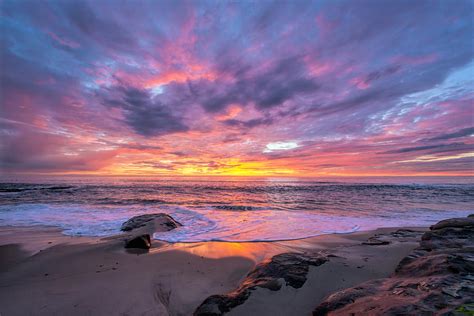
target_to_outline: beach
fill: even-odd
[[[430,313],[440,310],[449,311],[472,297],[472,264],[474,219],[466,216],[472,213],[472,182],[440,183],[438,179],[412,184],[407,178],[395,183],[327,182],[303,180],[212,180],[174,181],[139,179],[106,179],[58,179],[44,182],[0,184],[3,202],[0,206],[0,315],[8,315],[340,315],[389,315]],[[447,218],[460,218],[461,225],[456,221],[441,229],[430,229]],[[358,301],[382,295],[376,306]],[[439,284],[430,289],[425,284]]]
[[[329,261],[318,267],[310,267],[305,285],[299,289],[284,286],[280,291],[258,288],[245,303],[232,310],[230,315],[308,315],[323,298],[333,292],[367,280],[384,277],[391,274],[400,260],[418,245],[416,237],[402,238],[389,237],[393,241],[387,245],[361,245],[363,241],[376,234],[390,235],[396,228],[340,235],[328,235],[294,241],[237,243],[219,242],[182,243],[172,244],[154,241],[149,252],[143,253],[124,250],[122,239],[111,238],[71,237],[62,235],[60,229],[48,227],[1,227],[1,245],[0,303],[2,315],[190,315],[210,295],[226,293],[235,289],[255,265],[278,254],[291,252],[306,253],[319,253],[331,256]]]
[[[0,230],[0,316],[136,315],[183,316],[387,316],[474,316],[474,45],[474,0],[407,0],[233,1],[142,0],[124,1],[0,0]]]

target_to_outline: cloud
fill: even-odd
[[[157,100],[153,99],[147,91],[129,87],[118,87],[120,99],[108,99],[104,100],[104,104],[113,107],[119,107],[124,111],[125,121],[135,132],[143,136],[151,137],[152,136],[159,136],[181,132],[185,132],[189,129],[185,124],[181,118],[172,113],[171,109]]]
[[[444,134],[428,139],[428,140],[432,141],[445,140],[457,138],[460,138],[468,136],[472,136],[474,133],[474,127],[467,127],[469,128],[464,128],[459,130],[456,132]]]
[[[451,143],[449,144],[429,145],[413,147],[401,148],[384,152],[384,154],[392,154],[405,153],[421,151],[429,151],[433,153],[447,152],[458,151],[463,151],[470,150],[474,149],[474,145],[470,145],[463,143]]]
[[[72,170],[81,171],[91,171],[99,169],[108,165],[114,157],[118,154],[118,150],[96,150],[69,138],[64,136],[55,134],[38,132],[27,127],[12,133],[5,133],[6,129],[0,134],[3,140],[0,146],[0,169],[4,172],[63,172]],[[81,149],[80,153],[74,149],[78,144]]]
[[[248,129],[263,125],[271,125],[273,121],[271,118],[258,118],[256,119],[252,119],[245,121],[235,119],[231,119],[225,120],[223,122],[224,124],[229,126],[243,128]]]
[[[299,147],[298,143],[292,141],[289,141],[285,142],[278,142],[268,143],[263,151],[265,153],[270,153],[274,151],[285,151],[297,148]]]
[[[450,5],[434,6],[432,1],[296,1],[277,4],[269,1],[224,3],[148,1],[114,3],[110,1],[52,2],[41,4],[34,1],[0,1],[2,16],[2,44],[0,48],[0,131],[3,169],[32,171],[39,170],[136,170],[153,166],[133,163],[149,161],[164,172],[177,173],[180,168],[170,168],[160,162],[169,160],[190,170],[209,170],[229,159],[268,165],[268,170],[295,170],[295,174],[317,174],[320,170],[366,174],[407,172],[468,172],[473,168],[468,159],[417,161],[415,155],[434,155],[439,158],[461,155],[472,150],[472,73],[474,49],[471,44],[474,27],[472,20],[472,1],[459,0]],[[283,138],[300,146],[293,148],[280,144]],[[394,161],[411,161],[394,167]]]
[[[210,112],[217,112],[222,110],[231,104],[236,103],[246,105],[253,104],[259,109],[263,110],[275,107],[281,105],[297,96],[309,94],[316,92],[319,87],[318,83],[306,73],[306,69],[301,59],[298,55],[297,57],[285,58],[272,63],[268,68],[264,69],[260,72],[254,73],[255,69],[251,69],[244,65],[240,65],[232,70],[230,74],[236,78],[236,81],[227,85],[224,83],[216,93],[204,97],[202,101],[203,107]],[[221,63],[228,63],[233,64],[232,59]]]

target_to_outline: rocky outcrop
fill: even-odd
[[[156,213],[154,214],[146,214],[133,217],[122,224],[121,229],[123,231],[130,231],[139,228],[145,227],[153,224],[155,231],[168,231],[176,228],[182,226],[179,222],[175,221],[172,217],[164,213]]]
[[[474,291],[474,217],[445,220],[432,226],[430,231],[423,234],[420,246],[400,262],[394,274],[389,278],[370,281],[355,287],[344,290],[331,295],[313,311],[313,315],[457,315],[462,315],[462,311],[468,311],[472,314]]]
[[[471,216],[464,218],[455,218],[443,220],[434,225],[433,225],[429,228],[432,230],[439,230],[445,228],[462,228],[468,226],[474,226],[474,217]]]
[[[235,307],[244,303],[255,289],[259,287],[275,291],[279,290],[282,286],[284,281],[287,286],[295,288],[301,288],[306,281],[306,277],[309,270],[309,266],[318,266],[324,264],[327,260],[326,256],[292,253],[284,253],[272,257],[271,260],[258,264],[255,269],[250,272],[238,289],[230,293],[222,295],[213,295],[207,298],[197,309],[193,315],[203,316],[222,315]]]
[[[125,248],[131,248],[146,249],[150,249],[151,247],[151,242],[150,235],[146,234],[142,235],[137,236],[125,241]]]

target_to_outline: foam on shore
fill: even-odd
[[[230,241],[235,242],[292,240],[333,233],[340,234],[349,233],[360,230],[365,231],[383,227],[394,227],[413,226],[426,227],[444,218],[466,216],[473,211],[439,211],[413,210],[404,213],[361,215],[326,214],[322,212],[303,210],[295,211],[252,209],[225,210],[212,208],[201,208],[195,209],[173,206],[148,207],[143,205],[127,206],[98,206],[74,204],[65,205],[45,204],[21,204],[17,205],[0,205],[0,225],[23,226],[55,226],[61,228],[64,234],[74,236],[109,236],[119,233],[121,224],[132,216],[143,214],[161,212],[167,213],[184,225],[169,232],[154,233],[154,238],[162,241],[171,242]]]

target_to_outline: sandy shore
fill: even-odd
[[[394,238],[391,234],[399,228],[354,233],[345,235],[327,235],[296,241],[240,243],[216,242],[168,244],[154,240],[152,249],[147,253],[124,250],[121,238],[92,238],[63,236],[59,229],[47,227],[0,227],[0,312],[1,316],[16,315],[192,315],[198,306],[210,295],[227,293],[235,289],[256,264],[277,254],[290,252],[315,253],[330,255],[330,260],[322,265],[310,268],[305,284],[300,289],[284,286],[277,292],[258,287],[244,303],[234,308],[228,315],[310,315],[312,310],[329,294],[368,280],[389,276],[401,259],[418,246],[419,237]],[[362,242],[377,234],[390,238],[390,245],[363,245]]]

